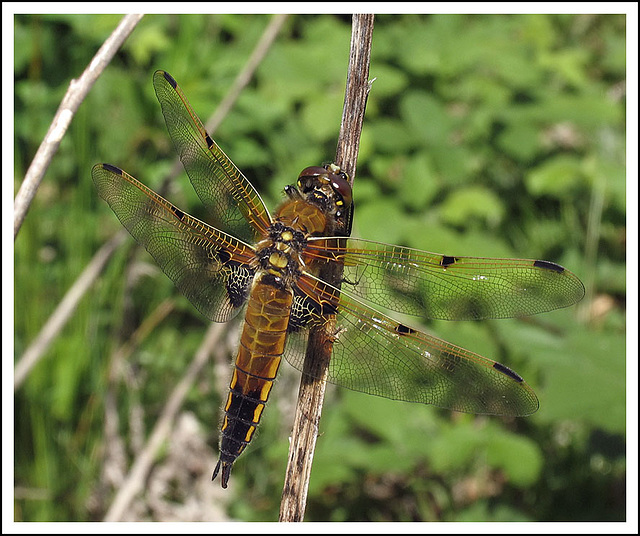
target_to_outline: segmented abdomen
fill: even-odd
[[[220,452],[220,459],[214,471],[213,478],[222,470],[222,486],[226,488],[232,465],[251,440],[258,425],[278,370],[285,345],[293,293],[290,289],[282,289],[263,281],[264,277],[257,275],[248,302],[243,330],[227,401],[225,405]]]

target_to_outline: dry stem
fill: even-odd
[[[133,30],[143,16],[139,14],[129,14],[124,17],[118,26],[100,48],[89,65],[77,80],[72,80],[51,124],[48,131],[28,169],[22,184],[14,201],[14,241],[26,215],[27,211],[34,198],[42,179],[68,128],[75,113],[95,82],[122,44]]]
[[[200,376],[203,368],[224,329],[223,324],[212,324],[206,334],[203,342],[194,357],[185,374],[175,387],[168,399],[153,429],[145,446],[136,458],[123,484],[120,488],[103,521],[115,521],[120,520],[133,499],[142,489],[157,453],[163,444],[170,431],[174,421],[191,386]]]
[[[280,521],[303,521],[306,504],[307,493],[325,390],[325,384],[332,348],[335,323],[330,321],[320,329],[311,329],[304,365],[294,423],[280,511]],[[342,121],[335,162],[350,175],[352,183],[355,175],[357,156],[367,97],[370,87],[368,79],[371,42],[373,27],[373,15],[353,15],[351,47]],[[328,267],[326,271],[320,274],[322,278],[339,284],[342,268],[336,264]]]

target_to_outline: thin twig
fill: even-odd
[[[288,16],[285,14],[279,14],[273,16],[263,33],[242,70],[237,76],[230,89],[217,107],[215,113],[207,122],[205,126],[210,135],[215,131],[234,105],[238,97],[244,88],[250,81],[255,71],[264,58],[281,29]]]
[[[16,363],[14,371],[14,391],[20,387],[32,369],[41,358],[72,315],[81,299],[103,270],[108,260],[120,245],[124,242],[127,235],[126,231],[122,230],[101,247],[65,295],[38,334]]]
[[[116,521],[120,520],[136,494],[141,492],[156,455],[170,432],[174,421],[190,388],[199,377],[202,370],[225,328],[224,324],[211,324],[201,345],[196,352],[192,361],[185,374],[177,384],[170,395],[154,427],[144,448],[136,458],[123,484],[118,491],[103,521]]]
[[[175,307],[175,300],[171,298],[166,298],[143,320],[133,333],[130,338],[115,351],[111,359],[108,380],[113,381],[120,377],[122,365],[124,364],[135,350],[168,315]]]
[[[69,87],[57,111],[46,135],[28,169],[23,182],[14,201],[14,241],[26,216],[27,211],[34,198],[41,181],[69,126],[74,115],[95,82],[122,44],[133,30],[143,15],[139,14],[129,14],[124,17],[118,26],[100,48],[89,65],[77,80],[71,80]]]
[[[352,186],[355,177],[360,138],[364,119],[366,104],[371,85],[369,81],[369,69],[374,15],[354,15],[352,26],[352,36],[344,106],[336,154],[336,163],[350,176]]]
[[[293,429],[280,511],[280,521],[303,521],[309,481],[325,390],[325,384],[332,349],[335,318],[320,329],[311,330],[308,343]],[[342,121],[336,157],[336,163],[350,175],[353,184],[355,173],[359,142],[368,93],[370,88],[368,79],[370,51],[373,27],[373,15],[353,15],[351,48]],[[339,287],[341,267],[335,262],[319,275]]]
[[[175,299],[167,298],[154,309],[143,321],[132,334],[111,356],[104,399],[104,436],[103,441],[105,446],[103,468],[104,482],[120,488],[127,469],[127,459],[124,439],[120,434],[120,421],[117,406],[117,388],[129,357],[167,316],[175,308]]]

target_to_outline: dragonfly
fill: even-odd
[[[284,199],[272,216],[256,189],[208,134],[176,80],[161,69],[153,75],[153,83],[171,139],[198,196],[208,210],[210,224],[189,215],[115,165],[100,162],[92,168],[92,177],[99,194],[135,239],[143,245],[174,284],[208,320],[226,323],[244,309],[244,322],[223,414],[219,458],[211,479],[221,474],[221,486],[226,489],[234,462],[251,441],[260,422],[283,357],[301,371],[310,330],[331,326],[333,349],[326,380],[349,389],[397,400],[428,404],[460,412],[508,416],[528,416],[539,409],[538,397],[521,376],[508,367],[395,320],[379,309],[434,319],[467,320],[519,317],[575,305],[584,295],[584,286],[577,276],[554,262],[540,260],[466,257],[440,254],[348,236],[354,214],[351,183],[338,165],[310,166],[300,173],[295,185],[286,186]]]

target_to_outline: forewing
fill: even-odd
[[[260,196],[253,186],[208,134],[200,120],[193,110],[182,90],[167,72],[159,70],[154,73],[153,82],[156,94],[161,106],[167,127],[177,152],[198,195],[211,214],[212,222],[215,226],[240,239],[251,243],[265,233],[271,222],[270,216]]]
[[[250,246],[188,215],[122,170],[108,164],[96,164],[92,170],[92,177],[100,195],[110,206],[121,222],[138,242],[146,248],[167,275],[200,312],[212,321],[224,322],[235,316],[246,300],[253,276],[253,270],[249,265],[255,251]]]
[[[573,273],[552,262],[521,259],[454,257],[403,247],[354,238],[311,238],[305,252],[308,263],[337,261],[344,265],[342,288],[360,299],[393,310],[413,315],[446,320],[471,320],[516,317],[540,313],[572,305],[584,297],[584,285]]]
[[[312,327],[325,323],[333,310],[337,310],[332,356],[329,364],[328,381],[353,390],[394,399],[428,404],[463,412],[515,416],[529,415],[539,409],[536,395],[520,376],[505,366],[442,340],[410,328],[387,317],[366,306],[343,290],[341,291],[309,275],[300,277],[294,308],[297,315],[297,325],[291,334],[285,357],[295,367],[302,371],[307,331],[302,326]]]

